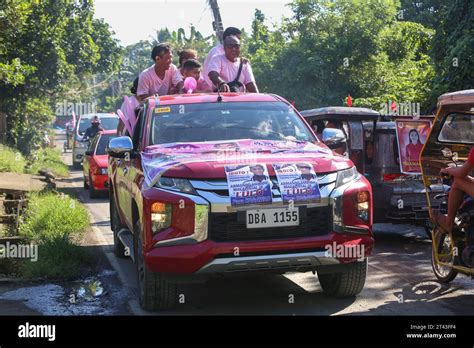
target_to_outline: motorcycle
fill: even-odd
[[[474,280],[474,198],[466,195],[456,214],[453,230],[447,232],[436,224],[436,215],[447,213],[447,203],[452,182],[452,178],[440,174],[441,169],[450,166],[461,166],[467,159],[470,150],[474,143],[474,90],[468,90],[444,94],[438,98],[438,111],[430,133],[420,156],[420,160],[424,184],[426,188],[434,184],[445,188],[444,193],[433,196],[427,195],[432,226],[432,254],[431,263],[434,274],[439,281],[445,283],[451,282],[459,273],[471,276]]]

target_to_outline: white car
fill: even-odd
[[[114,113],[95,113],[91,114],[80,115],[77,121],[76,126],[74,130],[74,140],[72,154],[73,164],[73,168],[80,169],[83,161],[85,152],[88,146],[88,142],[83,142],[83,136],[87,128],[91,127],[91,118],[97,115],[101,121],[101,127],[105,130],[116,130],[119,122],[118,116]]]

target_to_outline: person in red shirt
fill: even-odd
[[[450,232],[453,228],[457,211],[464,199],[464,195],[467,194],[474,197],[474,178],[468,175],[472,171],[474,170],[474,147],[472,147],[467,160],[462,166],[456,167],[450,167],[441,169],[441,173],[449,175],[454,178],[449,195],[448,202],[448,215],[442,214],[435,217],[437,224],[446,232]]]
[[[406,158],[408,162],[417,162],[419,161],[419,157],[423,147],[423,143],[421,143],[419,134],[417,130],[415,129],[411,129],[409,133],[409,143],[406,147]]]

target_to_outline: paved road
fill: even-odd
[[[365,287],[361,294],[355,298],[347,299],[330,299],[323,294],[316,276],[311,273],[295,273],[284,275],[270,275],[261,277],[249,276],[213,280],[205,284],[186,285],[179,288],[179,294],[184,295],[184,303],[178,305],[176,309],[155,314],[179,315],[186,314],[212,315],[217,314],[240,315],[330,315],[347,314],[372,315],[474,315],[474,280],[461,275],[449,285],[443,285],[435,281],[430,264],[430,241],[426,239],[423,229],[409,225],[377,224],[375,228],[375,251],[369,262],[369,272]],[[105,245],[106,254],[130,293],[129,307],[132,314],[150,314],[141,310],[136,300],[137,289],[135,268],[131,259],[117,259],[112,254],[113,236],[109,226],[108,198],[91,200],[85,190],[80,189],[80,198],[91,213],[98,240]],[[71,185],[78,188],[82,187],[82,172],[71,170]],[[71,164],[71,153],[64,155],[65,161]],[[289,303],[290,297],[294,299],[294,303]]]

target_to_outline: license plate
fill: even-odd
[[[285,226],[299,226],[299,208],[277,208],[275,209],[264,209],[250,210],[246,211],[246,226],[248,229],[257,228],[286,227]]]

